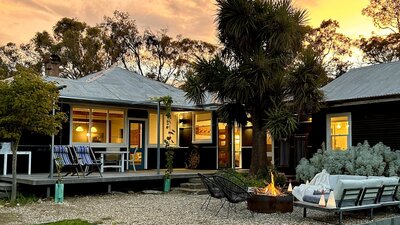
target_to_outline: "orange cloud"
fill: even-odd
[[[102,21],[104,15],[111,16],[114,10],[129,12],[140,29],[150,28],[154,31],[164,28],[168,29],[170,35],[182,34],[184,36],[216,43],[217,41],[214,21],[216,13],[215,1],[207,0],[95,0],[91,1],[75,0],[64,1],[44,0],[0,0],[0,46],[10,41],[18,43],[28,42],[36,32],[46,30],[50,31],[57,21],[64,17],[76,18],[89,24],[94,25]],[[322,20],[331,18],[339,21],[341,26],[340,31],[352,37],[357,37],[361,34],[368,36],[372,31],[376,31],[370,19],[361,15],[361,9],[368,4],[368,0],[296,0],[296,6],[309,10],[310,25],[318,26]]]

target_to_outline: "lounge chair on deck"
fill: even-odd
[[[85,168],[86,176],[90,174],[96,170],[96,168],[99,173],[102,178],[101,168],[100,170],[101,164],[101,163],[99,159],[96,159],[96,158],[90,146],[74,146],[75,152],[78,159],[79,164],[86,167]]]
[[[79,172],[82,172],[83,175],[83,170],[82,166],[78,163],[76,158],[72,153],[70,147],[65,145],[54,145],[53,152],[54,159],[56,164],[62,163],[62,167],[69,169],[69,172],[68,172],[63,176],[67,176],[69,174],[72,176],[76,174],[79,176]]]

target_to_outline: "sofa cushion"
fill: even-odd
[[[357,188],[363,188],[365,184],[364,184],[363,180],[351,180],[343,179],[345,180],[340,179],[337,183],[334,189],[334,192],[335,200],[340,200],[342,197],[344,189]]]
[[[331,175],[329,176],[330,188],[332,189],[336,186],[337,182],[339,179],[340,175]]]
[[[321,196],[322,195],[307,195],[303,196],[303,201],[304,201],[317,204],[319,203]],[[325,201],[326,202],[328,201],[329,195],[324,195]]]

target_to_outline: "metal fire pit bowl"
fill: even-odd
[[[293,197],[291,194],[287,194],[279,196],[272,196],[256,194],[247,200],[247,208],[252,211],[254,212],[263,213],[272,213],[279,212],[284,213],[293,211]]]

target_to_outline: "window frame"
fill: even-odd
[[[70,116],[69,121],[70,125],[69,140],[70,145],[89,145],[95,147],[126,147],[128,143],[127,139],[129,132],[128,134],[127,127],[128,126],[127,119],[128,117],[127,112],[128,110],[124,108],[112,107],[107,106],[79,105],[70,105]],[[105,137],[107,141],[104,143],[100,143],[89,141],[90,142],[73,142],[73,112],[74,108],[78,108],[89,109],[89,129],[92,125],[92,113],[93,109],[102,110],[107,110],[106,137]],[[124,130],[123,134],[124,139],[122,143],[112,143],[108,142],[110,133],[108,132],[109,130],[109,110],[122,111],[124,114],[123,120],[124,118],[123,126]],[[90,140],[91,140],[91,133],[90,131],[89,139]]]
[[[195,144],[212,144],[213,142],[213,115],[212,111],[195,111],[197,112],[192,112],[192,143]],[[196,114],[205,114],[207,113],[211,115],[210,122],[210,139],[204,140],[195,140],[196,122]]]
[[[166,135],[164,132],[165,131],[166,119],[165,111],[160,111],[160,117],[161,115],[160,122],[160,143],[162,147],[163,148]],[[171,111],[171,117],[172,116],[175,116],[176,122],[176,126],[171,127],[171,129],[175,130],[176,143],[171,143],[171,147],[180,147],[179,144],[179,112],[175,111]],[[157,118],[157,111],[152,110],[148,110],[148,131],[147,131],[149,135],[148,139],[147,144],[150,148],[157,148],[157,143],[150,143],[150,132],[151,128],[150,123],[151,119],[150,118],[150,114],[155,114]],[[172,115],[172,114],[176,114],[174,115]],[[157,124],[157,119],[156,122]]]
[[[336,117],[340,117],[347,116],[348,118],[348,135],[334,135],[337,136],[347,136],[347,148],[350,148],[352,145],[352,121],[351,112],[343,112],[345,113],[341,113],[327,114],[326,117],[326,149],[331,150],[338,151],[338,149],[332,149],[331,144],[332,137],[331,132],[331,118]],[[345,151],[347,150],[342,150]]]

